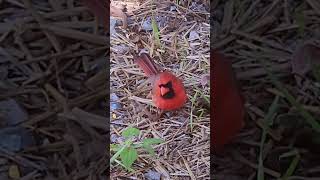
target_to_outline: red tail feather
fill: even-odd
[[[143,70],[146,75],[146,76],[151,77],[149,76],[155,75],[159,73],[159,71],[156,67],[154,63],[149,55],[145,53],[142,53],[141,55],[135,58],[135,63],[139,65],[139,67]]]

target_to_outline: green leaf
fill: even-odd
[[[120,155],[121,163],[122,161],[123,165],[127,168],[127,170],[131,169],[132,164],[133,164],[138,157],[138,154],[136,149],[131,147],[127,147],[129,148],[125,148]]]
[[[156,138],[147,138],[149,139],[144,139],[143,142],[143,144],[148,145],[156,144],[160,144],[164,142],[162,139]]]
[[[123,137],[128,138],[135,136],[138,136],[140,134],[140,130],[136,128],[130,127],[129,127],[123,131],[122,134]]]
[[[129,138],[129,140],[126,140],[123,146],[111,157],[110,161],[110,165],[115,161],[118,156],[120,156],[121,153],[128,147],[132,144],[132,142]]]
[[[142,146],[150,155],[154,156],[155,154],[154,150],[151,145],[155,144],[159,144],[165,142],[161,139],[157,138],[147,138],[149,139],[144,139],[142,145]]]
[[[150,155],[154,156],[155,155],[154,148],[153,150],[152,146],[145,144],[142,145],[142,146]]]
[[[129,171],[133,172],[135,171],[131,168],[128,168],[120,161],[116,159],[115,162],[123,167]]]
[[[299,162],[301,157],[299,153],[299,151],[291,162],[285,174],[283,175],[282,180],[286,180],[291,176],[292,176]]]
[[[259,180],[263,180],[265,179],[264,176],[263,157],[263,150],[264,144],[266,140],[266,136],[267,134],[265,128],[263,128],[263,130],[260,145],[260,150],[258,160],[258,166],[257,179]],[[279,100],[279,96],[276,96],[273,102],[269,108],[268,112],[265,118],[265,121],[268,122],[264,124],[267,126],[271,126],[273,124],[273,120],[275,117],[277,113],[279,105],[278,104]]]
[[[304,108],[295,98],[294,96],[289,93],[289,92],[277,78],[266,66],[265,63],[264,63],[261,61],[264,68],[267,72],[269,77],[270,77],[271,81],[277,88],[279,90],[283,93],[287,101],[289,101],[292,106],[296,107],[300,114],[306,121],[316,132],[320,132],[320,125],[318,121],[306,110]]]
[[[120,148],[119,144],[110,144],[110,150],[115,152],[119,150]]]
[[[160,36],[159,38],[160,33],[156,22],[154,18],[154,16],[152,16],[152,23],[153,35],[154,35],[156,42],[156,46],[157,44],[159,48],[160,46]]]

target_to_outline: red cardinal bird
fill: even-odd
[[[210,102],[213,102],[212,113],[211,117],[212,121],[211,142],[211,147],[214,153],[221,152],[225,144],[229,143],[236,134],[244,125],[245,108],[244,107],[244,100],[242,97],[238,88],[234,74],[232,70],[231,62],[227,58],[221,54],[213,52],[211,52],[211,62],[213,66],[213,70],[211,71],[211,75],[213,78],[211,86],[212,93]]]
[[[143,70],[147,77],[149,77],[152,81],[152,87],[153,85],[152,94],[152,99],[156,107],[157,107],[163,110],[173,110],[177,109],[181,107],[186,103],[187,97],[183,83],[176,76],[171,73],[166,71],[162,72],[159,71],[152,60],[148,54],[142,52],[141,56],[135,57],[135,63],[139,65],[139,67]]]

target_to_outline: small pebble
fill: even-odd
[[[176,11],[176,6],[170,6],[170,11],[173,12],[171,11]]]
[[[121,108],[121,107],[120,103],[116,102],[119,101],[119,97],[114,93],[113,92],[110,96],[110,101],[111,99],[110,106],[110,110],[113,111],[118,109]]]
[[[113,46],[113,51],[118,54],[124,54],[129,51],[129,47],[123,44],[119,45]]]
[[[115,134],[111,134],[110,138],[112,143],[113,143],[117,142],[118,136]]]
[[[160,180],[161,176],[161,174],[155,171],[149,170],[148,173],[145,174],[145,178],[149,180]]]
[[[117,20],[111,17],[110,20],[110,35],[112,36],[116,36],[116,33],[115,26],[117,22]]]
[[[190,31],[189,35],[189,39],[187,40],[192,41],[200,38],[198,33],[196,31],[192,30],[193,31]]]
[[[153,30],[152,27],[152,22],[150,17],[149,17],[144,20],[146,21],[143,21],[142,25],[142,29],[146,31],[152,31]]]

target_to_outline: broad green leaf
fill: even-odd
[[[155,138],[151,138],[147,139],[144,139],[143,142],[142,146],[150,155],[154,156],[155,154],[154,150],[151,145],[155,144],[159,144],[165,142],[161,139]]]
[[[154,156],[155,154],[154,150],[150,145],[144,144],[142,146],[150,155]]]
[[[119,150],[120,148],[121,147],[117,144],[110,144],[110,150],[115,152]]]
[[[120,161],[116,159],[115,158],[115,162],[123,167],[129,171],[133,172],[135,171],[131,168],[128,168]]]
[[[118,159],[118,155],[119,157],[121,153],[128,147],[132,144],[132,142],[129,138],[128,141],[127,139],[122,147],[121,145],[121,148],[111,157],[110,162],[110,166],[116,159],[117,157]]]
[[[129,170],[130,169],[132,165],[138,157],[138,154],[136,149],[131,147],[127,147],[129,148],[125,148],[120,155],[121,162],[122,162],[125,167]]]
[[[144,139],[143,142],[143,144],[148,145],[156,144],[160,144],[164,142],[162,139],[154,138],[147,138],[149,139]]]
[[[123,131],[122,134],[123,137],[128,138],[135,136],[138,136],[140,134],[140,130],[136,128],[130,127],[129,127]]]

